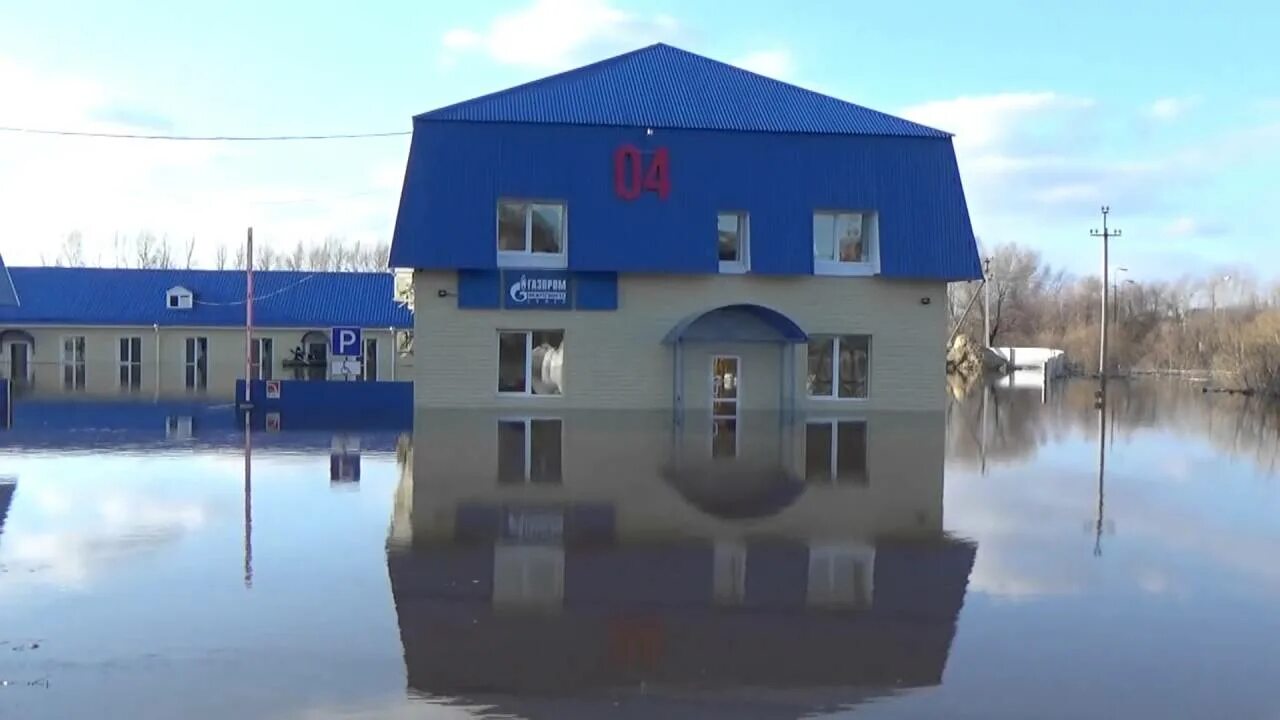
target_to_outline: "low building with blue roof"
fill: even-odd
[[[392,266],[413,269],[418,332],[431,331],[432,343],[418,349],[415,398],[418,406],[516,408],[533,413],[582,408],[673,409],[707,412],[725,453],[735,448],[739,412],[793,408],[809,412],[942,409],[947,282],[979,278],[982,272],[950,134],[797,87],[662,44],[416,116],[391,253]]]
[[[241,270],[172,270],[44,267],[4,267],[0,261],[0,376],[11,379],[18,390],[43,395],[113,396],[123,394],[168,397],[205,396],[230,400],[246,370],[246,273]],[[255,271],[254,280],[252,363],[250,375],[255,379],[327,379],[332,370],[327,353],[331,327],[362,327],[363,351],[360,380],[410,379],[412,363],[407,351],[412,324],[412,311],[396,297],[394,276],[389,272]]]

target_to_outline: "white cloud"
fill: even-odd
[[[1060,118],[1077,117],[1092,111],[1097,104],[1091,99],[1046,92],[1006,93],[982,96],[965,96],[953,99],[925,103],[904,109],[901,114],[908,119],[953,133],[957,148],[974,150],[1002,149],[1026,135],[1039,124],[1047,122],[1060,122]]]
[[[1178,119],[1200,104],[1199,98],[1193,97],[1167,97],[1156,100],[1146,109],[1146,113],[1151,119],[1166,122]]]
[[[794,59],[788,49],[772,49],[754,52],[729,62],[731,64],[756,73],[781,80],[789,80],[795,71]]]
[[[1176,218],[1167,224],[1164,229],[1166,235],[1178,238],[1207,237],[1217,237],[1227,233],[1228,227],[1220,221],[1205,220],[1188,216],[1182,216]]]
[[[307,167],[316,148],[310,144],[256,143],[251,147],[225,143],[152,141],[65,137],[0,132],[0,193],[5,211],[0,214],[0,252],[10,265],[33,264],[56,258],[61,241],[70,231],[81,231],[89,263],[114,263],[113,235],[149,231],[169,238],[176,247],[194,236],[198,241],[197,262],[211,263],[218,245],[242,243],[246,226],[253,225],[257,236],[280,246],[337,235],[364,242],[388,241],[407,152],[407,138],[362,141],[355,171],[346,173],[341,185],[322,175],[278,173],[263,179],[261,168]],[[149,109],[131,108],[119,91],[88,79],[44,72],[0,59],[0,97],[4,98],[4,123],[16,126],[116,133],[138,132],[142,123],[171,122]]]
[[[532,4],[495,18],[484,32],[468,28],[451,28],[442,37],[446,64],[454,61],[459,53],[480,51],[500,63],[548,70],[563,69],[578,63],[626,50],[634,49],[676,36],[681,28],[674,18],[663,14],[645,15],[616,8],[607,0],[535,0]]]

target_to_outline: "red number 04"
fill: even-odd
[[[653,154],[647,168],[643,167],[642,153],[636,146],[627,144],[619,147],[614,154],[614,179],[615,193],[621,198],[627,200],[636,200],[645,192],[654,192],[662,199],[666,199],[670,194],[669,161],[669,153],[667,148],[658,148]]]

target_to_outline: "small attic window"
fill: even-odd
[[[185,288],[181,287],[174,287],[167,291],[166,296],[166,305],[169,309],[182,310],[190,310],[193,306],[193,294]]]

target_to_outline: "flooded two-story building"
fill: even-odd
[[[703,413],[724,451],[737,446],[741,420],[754,411],[794,410],[809,414],[879,411],[939,411],[943,406],[947,282],[981,277],[980,265],[950,134],[752,73],[665,45],[656,45],[554,76],[416,116],[391,256],[392,265],[415,271],[416,403],[421,408],[485,407],[533,414],[599,408]]]

